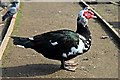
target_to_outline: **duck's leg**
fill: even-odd
[[[65,60],[63,60],[65,59],[61,60],[61,64],[60,68],[63,69],[65,68]]]
[[[66,61],[65,64],[67,66],[73,66],[73,67],[78,65],[78,63],[75,63],[74,60],[68,60],[70,61]]]
[[[74,65],[75,66],[71,65],[67,65],[65,64],[65,60],[63,60],[65,59],[61,60],[61,67],[59,68],[64,69],[70,71],[74,71],[78,68]]]

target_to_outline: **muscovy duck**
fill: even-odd
[[[78,22],[77,25],[77,30],[76,32],[69,30],[60,30],[48,32],[43,34],[37,35],[33,37],[28,38],[18,37],[12,36],[14,44],[20,47],[29,48],[33,49],[39,53],[40,53],[45,57],[50,59],[59,60],[61,61],[61,67],[62,69],[66,69],[68,70],[70,69],[65,66],[65,61],[69,60],[75,57],[84,53],[90,49],[91,43],[91,34],[89,29],[87,28],[89,27],[83,27],[83,25],[82,24]]]
[[[75,69],[76,69],[76,65],[74,66],[74,64],[70,65],[65,63],[65,62],[74,58],[77,56],[82,54],[86,52],[90,49],[91,45],[91,33],[88,27],[89,26],[84,26],[78,18],[77,20],[77,28],[76,32],[71,30],[65,30],[67,29],[62,30],[58,30],[45,33],[38,35],[36,35],[32,37],[27,38],[19,37],[12,36],[11,38],[13,38],[13,43],[18,46],[20,47],[29,48],[33,49],[39,53],[40,53],[45,57],[49,59],[52,59],[61,61],[61,68],[66,70],[75,71]],[[73,66],[75,67],[74,70],[73,68],[72,70],[70,66]]]

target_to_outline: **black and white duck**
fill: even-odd
[[[76,32],[71,30],[65,30],[67,29],[53,31],[45,33],[38,35],[36,35],[32,37],[27,38],[19,37],[12,37],[13,39],[14,44],[20,47],[29,48],[33,49],[39,53],[40,53],[45,57],[49,59],[57,60],[61,61],[61,68],[67,70],[75,71],[76,67],[74,63],[70,62],[72,63],[68,66],[68,65],[67,66],[65,62],[74,58],[77,56],[82,54],[86,52],[90,49],[91,45],[91,33],[88,27],[86,26],[85,28],[78,20],[77,23],[77,28]],[[70,67],[69,66],[73,66],[75,67],[74,69],[70,69]]]

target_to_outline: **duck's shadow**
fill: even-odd
[[[60,66],[59,65],[49,64],[28,64],[30,65],[26,65],[14,67],[8,67],[2,68],[2,77],[23,77],[38,76],[42,76],[54,73],[55,72],[60,70]]]

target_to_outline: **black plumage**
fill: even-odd
[[[48,32],[43,34],[37,35],[31,38],[16,37],[12,37],[14,40],[13,41],[15,45],[20,45],[26,47],[24,48],[29,48],[33,49],[39,53],[40,53],[45,57],[50,59],[59,60],[61,61],[61,68],[64,68],[65,70],[65,61],[69,60],[77,56],[78,55],[82,54],[90,49],[91,43],[91,38],[90,34],[91,34],[89,29],[87,28],[89,27],[83,27],[81,23],[80,24],[78,20],[77,25],[77,30],[76,32],[69,30],[60,30]]]

